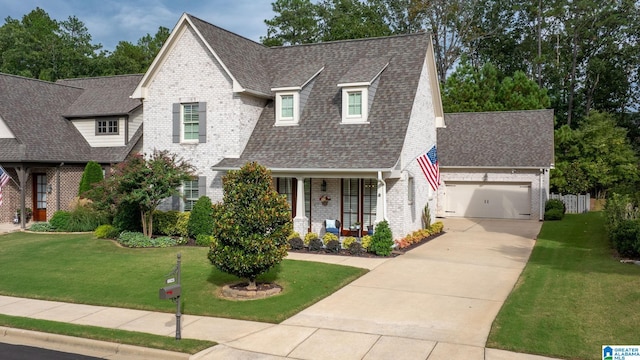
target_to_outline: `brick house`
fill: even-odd
[[[86,163],[92,160],[102,164],[105,169],[111,164],[122,161],[130,153],[140,151],[142,132],[142,109],[140,100],[128,98],[143,75],[134,75],[63,80],[53,83],[4,74],[0,75],[0,164],[13,179],[3,189],[3,203],[0,207],[0,222],[12,222],[17,210],[23,207],[33,209],[33,221],[46,221],[58,210],[66,210],[73,199],[77,196],[80,179]]]
[[[207,195],[215,202],[222,199],[221,179],[226,171],[239,168],[248,161],[257,161],[271,170],[277,190],[286,195],[291,205],[295,230],[303,234],[309,231],[323,233],[325,220],[340,220],[345,236],[357,222],[363,229],[384,219],[388,220],[394,234],[400,236],[421,227],[421,213],[425,205],[436,208],[435,196],[415,159],[436,144],[436,126],[443,126],[443,116],[431,37],[427,33],[296,46],[269,48],[215,26],[188,14],[184,14],[131,97],[142,100],[144,107],[144,153],[163,148],[189,159],[197,169],[198,178],[184,187],[185,198],[165,204],[176,209],[188,210],[198,196]]]

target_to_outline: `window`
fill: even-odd
[[[289,210],[292,215],[292,217],[295,216],[295,204],[294,197],[295,195],[293,183],[293,178],[276,178],[276,189],[279,194],[285,195],[287,202],[289,206]]]
[[[276,108],[276,125],[278,126],[297,125],[299,118],[299,92],[296,91],[292,92],[285,92],[277,93],[275,102]]]
[[[184,207],[184,211],[191,211],[195,203],[199,197],[199,180],[193,180],[191,181],[185,181],[183,184]]]
[[[119,123],[118,119],[101,119],[96,121],[96,135],[117,135],[119,132],[118,122]]]
[[[174,143],[187,143],[191,144],[196,143],[206,143],[206,102],[185,102],[183,103],[173,103],[173,118],[172,141]]]
[[[197,103],[193,103],[189,104],[182,104],[182,127],[183,141],[188,142],[193,142],[198,141],[199,137],[199,109]]]
[[[358,222],[362,224],[362,229],[366,230],[368,225],[373,225],[376,219],[377,201],[377,179],[344,179],[342,189],[342,215],[343,227],[348,228]]]
[[[354,92],[348,92],[348,116],[362,116],[362,93],[361,91],[358,91]]]
[[[342,123],[366,123],[368,114],[368,99],[369,93],[367,87],[342,87]]]

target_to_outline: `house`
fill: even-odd
[[[482,218],[543,219],[544,205],[549,196],[549,171],[554,165],[554,119],[553,110],[533,110],[531,111],[515,111],[445,114],[446,128],[437,129],[440,170],[443,184],[438,190],[438,200],[437,215],[443,217],[473,217]]]
[[[13,179],[3,189],[3,204],[0,208],[0,222],[12,222],[17,209],[28,208],[33,209],[33,221],[46,221],[58,210],[66,210],[73,198],[77,196],[79,184],[86,162],[93,160],[106,167],[123,160],[130,153],[140,151],[142,132],[142,109],[140,100],[128,98],[143,75],[135,75],[63,80],[53,83],[4,74],[0,74],[0,164]]]
[[[269,48],[215,26],[189,14],[184,14],[131,96],[144,102],[144,152],[168,150],[190,160],[197,170],[197,178],[183,186],[184,199],[175,199],[165,206],[188,211],[199,196],[208,195],[214,202],[222,199],[222,177],[227,171],[241,168],[246,162],[257,161],[271,170],[277,190],[286,196],[291,206],[294,229],[302,234],[312,231],[323,234],[326,219],[340,219],[343,235],[362,235],[353,230],[358,224],[362,229],[387,219],[396,237],[421,227],[421,213],[426,205],[436,209],[436,197],[422,173],[416,159],[436,143],[436,127],[443,125],[443,116],[431,37],[426,33],[295,46]]]

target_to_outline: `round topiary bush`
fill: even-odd
[[[561,209],[553,208],[550,209],[545,211],[544,216],[544,220],[546,221],[561,220],[564,216],[564,215]]]
[[[309,241],[308,248],[309,246],[309,251],[320,251],[323,249],[323,245],[322,241],[318,238],[313,238]]]
[[[319,239],[318,233],[310,232],[306,234],[304,238],[304,244],[308,246],[309,245],[311,240],[314,239]]]
[[[337,241],[338,239],[338,238],[335,234],[327,232],[323,235],[323,239],[322,239],[325,246],[331,241]]]
[[[545,204],[545,212],[550,210],[552,209],[556,209],[560,211],[564,215],[566,212],[566,207],[564,203],[561,200],[557,199],[549,199]]]
[[[351,236],[344,238],[344,239],[342,243],[342,247],[345,247],[343,248],[348,249],[351,244],[355,242],[356,242],[356,238]]]
[[[201,196],[194,205],[191,211],[188,226],[188,233],[193,239],[202,234],[207,235],[211,235],[213,228],[213,224],[214,220],[212,216],[213,214],[212,203],[209,197],[205,196]]]
[[[329,240],[325,245],[326,251],[328,252],[337,253],[340,251],[341,247],[340,243],[337,239],[335,240]]]
[[[289,239],[289,245],[292,250],[300,250],[304,248],[304,244],[303,240],[298,237],[294,237]]]
[[[348,247],[349,252],[351,255],[355,255],[357,256],[363,253],[365,251],[364,250],[361,244],[357,242],[352,242]]]
[[[373,234],[369,250],[379,256],[389,256],[392,251],[392,247],[394,243],[392,233],[390,229],[387,221],[383,221],[378,223]]]
[[[364,251],[368,251],[369,250],[372,239],[372,236],[370,235],[366,235],[362,237],[361,242],[361,246]]]

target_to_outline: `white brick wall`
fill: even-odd
[[[154,75],[148,87],[147,97],[144,101],[144,140],[143,151],[150,154],[155,149],[165,149],[178,154],[195,166],[197,175],[207,177],[207,195],[215,202],[222,200],[221,175],[209,168],[225,157],[238,157],[244,148],[267,100],[232,93],[232,80],[191,29],[187,30],[181,34],[177,34],[176,42]],[[172,104],[187,101],[192,102],[206,102],[207,116],[207,142],[196,144],[177,144],[172,142]]]
[[[541,193],[542,190],[542,207],[549,197],[549,173],[547,170],[542,176],[539,169],[479,169],[446,169],[441,172],[444,185],[438,190],[438,199],[437,216],[445,217],[444,206],[446,203],[446,181],[454,181],[458,182],[462,181],[478,183],[484,182],[497,183],[503,182],[510,183],[525,183],[531,185],[531,219],[538,219],[540,215]],[[540,186],[540,177],[542,177],[542,189]]]

